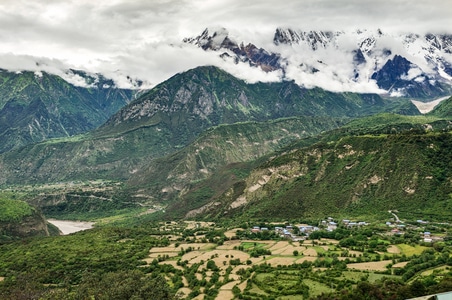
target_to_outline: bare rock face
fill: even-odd
[[[224,28],[213,30],[205,29],[199,36],[191,38],[187,38],[183,40],[186,43],[195,45],[206,51],[219,51],[223,53],[220,55],[223,59],[232,58],[235,63],[242,62],[249,63],[250,66],[255,67],[260,67],[263,71],[268,72],[281,69],[281,56],[276,53],[271,53],[262,48],[259,48],[250,42],[246,44],[242,42],[240,44],[235,41],[229,36],[229,32]]]
[[[335,37],[339,36],[342,33],[338,32],[324,31],[299,31],[293,30],[289,28],[287,29],[277,28],[274,37],[273,41],[275,45],[286,44],[290,45],[295,44],[299,44],[304,43],[308,44],[311,49],[315,51],[320,48],[324,48],[333,42]]]
[[[452,62],[450,58],[452,51],[452,35],[442,34],[430,34],[422,35],[413,33],[403,34],[363,29],[348,31],[308,30],[288,28],[277,28],[273,37],[273,45],[266,44],[261,47],[254,40],[244,41],[241,37],[233,36],[224,28],[207,28],[199,36],[183,39],[185,43],[194,45],[205,51],[218,52],[220,57],[231,63],[248,63],[250,67],[255,67],[267,72],[278,71],[284,80],[294,80],[302,86],[317,86],[327,90],[337,82],[341,85],[347,84],[345,91],[362,91],[375,92],[375,87],[391,96],[398,97],[406,96],[422,99],[450,95],[452,80]],[[391,80],[397,80],[396,84],[387,84]],[[339,74],[330,70],[342,70]],[[394,67],[404,67],[394,71]],[[299,75],[304,73],[303,79]]]

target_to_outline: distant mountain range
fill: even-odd
[[[262,216],[277,217],[296,195],[303,195],[294,206],[293,215],[309,215],[347,210],[353,202],[353,193],[368,192],[355,212],[362,212],[372,197],[388,197],[388,202],[377,208],[394,207],[396,200],[408,207],[410,192],[415,186],[408,183],[418,175],[411,173],[404,179],[402,174],[412,161],[419,166],[433,163],[432,167],[413,172],[435,180],[422,182],[422,192],[415,200],[417,204],[434,189],[445,194],[450,190],[447,185],[449,174],[440,168],[448,168],[448,145],[437,132],[450,131],[450,99],[444,101],[428,116],[417,116],[419,112],[409,99],[385,99],[376,94],[334,93],[317,88],[309,89],[301,87],[292,81],[249,84],[215,67],[196,68],[176,75],[152,89],[143,93],[115,113],[101,126],[84,134],[47,140],[9,150],[0,155],[0,185],[19,187],[26,184],[36,185],[78,182],[111,181],[123,183],[109,188],[54,189],[49,193],[30,194],[29,202],[41,206],[44,213],[61,214],[134,207],[165,207],[168,217]],[[385,178],[380,164],[391,165],[393,156],[404,162],[394,172],[405,186],[383,185],[396,179],[377,181],[385,193],[375,194],[367,181]],[[403,143],[416,144],[418,138],[438,147],[439,153],[407,146]],[[337,199],[338,206],[329,203],[333,196]],[[433,212],[437,211],[434,205],[424,205]],[[395,112],[411,115],[381,114],[385,112]],[[424,134],[427,130],[436,132],[433,136]],[[384,156],[377,157],[370,147]],[[343,125],[353,119],[354,123]],[[344,175],[353,174],[353,178]]]
[[[167,155],[185,147],[197,139],[200,134],[218,125],[242,122],[265,122],[288,117],[312,117],[320,118],[316,126],[310,126],[310,130],[302,135],[308,135],[319,130],[332,129],[331,125],[324,127],[333,118],[347,118],[373,114],[382,111],[407,110],[416,113],[417,109],[409,101],[404,105],[394,107],[394,101],[384,101],[379,95],[371,94],[334,93],[318,89],[310,89],[302,88],[292,82],[248,84],[215,67],[200,67],[176,75],[140,96],[113,115],[101,126],[87,134],[45,141],[7,152],[0,156],[1,184],[28,183],[43,183],[49,181],[85,180],[98,178],[120,180],[127,179],[148,161]],[[300,126],[300,131],[306,130]]]
[[[444,101],[424,117],[410,99],[425,101],[451,95],[452,68],[449,58],[452,54],[451,37],[446,35],[415,35],[393,36],[380,31],[330,32],[277,29],[271,47],[265,49],[250,43],[237,42],[225,29],[211,32],[207,28],[200,36],[184,39],[186,47],[217,53],[228,63],[245,65],[280,75],[280,81],[249,83],[213,66],[201,66],[175,75],[149,90],[129,90],[117,88],[114,82],[100,75],[68,70],[82,84],[77,85],[45,72],[0,72],[0,186],[17,187],[31,185],[102,181],[115,182],[108,189],[84,188],[76,190],[56,189],[49,193],[30,193],[27,200],[54,214],[153,206],[165,208],[168,217],[216,217],[227,216],[254,217],[258,216],[279,217],[289,207],[291,216],[310,216],[352,210],[358,214],[369,209],[408,209],[411,203],[432,213],[438,213],[440,205],[448,205],[440,198],[450,194],[450,142],[447,134],[451,129],[451,98]],[[437,202],[421,202],[429,197]]]
[[[278,28],[269,40],[273,42],[265,49],[254,44],[236,40],[226,29],[204,30],[199,36],[183,39],[185,47],[198,47],[203,51],[215,51],[229,64],[247,64],[249,68],[259,68],[266,72],[279,74],[280,84],[288,95],[300,94],[313,88],[336,92],[355,92],[364,95],[377,93],[384,98],[388,96],[408,97],[423,101],[450,95],[452,91],[452,35],[392,35],[379,31],[356,30],[352,32],[308,31]],[[114,81],[101,75],[66,69],[65,79],[45,72],[12,72],[0,69],[0,153],[52,138],[71,136],[89,131],[101,125],[120,109],[144,92],[139,89],[140,81],[134,82],[134,90],[117,88]],[[214,105],[206,103],[211,112],[200,106],[201,118],[195,122],[202,122],[212,117],[216,122],[208,121],[203,126],[233,122],[227,113],[219,119]],[[318,109],[294,100],[293,104],[299,107],[304,115],[322,115],[328,110],[327,103],[319,104]],[[254,111],[255,107],[246,107],[245,94],[237,94],[227,101],[241,102],[250,117],[242,120],[265,120]],[[333,110],[333,116],[356,116],[354,108],[348,103],[343,106],[342,111]],[[287,111],[290,107],[279,103],[274,113],[280,117],[288,116]],[[157,102],[148,102],[157,115],[165,114]],[[413,107],[408,105],[394,111],[413,114]],[[381,101],[377,101],[365,109],[378,111]],[[183,128],[176,126],[173,119],[174,128],[178,127],[179,136],[187,135]],[[118,118],[129,118],[120,114],[108,122],[119,122]],[[268,93],[276,97],[273,86],[267,86]]]
[[[206,51],[217,51],[223,59],[232,63],[247,63],[252,67],[258,67],[267,72],[281,72],[281,79],[295,80],[300,85],[309,87],[318,86],[328,90],[374,92],[378,90],[392,96],[414,97],[419,99],[436,97],[450,94],[452,81],[452,35],[436,34],[419,35],[413,34],[397,35],[385,33],[381,31],[358,30],[350,32],[340,31],[307,31],[284,28],[276,29],[273,39],[273,45],[266,50],[250,42],[238,41],[224,28],[214,30],[206,29],[198,36],[184,39],[185,43],[196,45]]]
[[[85,83],[86,87],[76,86],[62,79],[61,77],[43,72],[11,72],[0,69],[0,153],[26,145],[57,137],[71,136],[91,130],[101,125],[113,114],[132,100],[138,91],[120,89],[116,88],[113,82],[100,75],[93,76],[80,71],[69,71]]]

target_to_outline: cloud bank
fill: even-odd
[[[382,29],[389,32],[414,32],[420,34],[428,32],[445,33],[452,30],[452,6],[448,0],[415,1],[405,0],[301,0],[278,1],[274,0],[248,1],[228,0],[77,0],[57,1],[2,0],[0,4],[0,69],[45,71],[59,75],[65,74],[68,68],[79,69],[94,73],[101,73],[113,79],[122,87],[131,87],[125,76],[145,81],[149,88],[177,73],[201,65],[216,65],[237,76],[250,82],[279,80],[282,76],[279,72],[265,73],[256,68],[250,68],[245,64],[232,65],[219,58],[217,53],[204,52],[194,47],[189,47],[181,42],[183,38],[197,35],[206,27],[224,27],[240,41],[252,42],[258,46],[271,50],[274,31],[278,27],[287,27],[310,30],[350,30],[359,28]],[[297,81],[304,82],[307,86],[325,82],[332,76],[340,77],[354,71],[347,67],[339,69],[335,63],[335,69],[324,68],[324,79],[319,78],[320,74],[314,75],[300,74],[297,69],[288,69],[287,74]],[[293,54],[291,59],[297,62],[304,59],[301,54]],[[329,87],[333,89],[345,88],[348,83],[338,80],[342,87]]]

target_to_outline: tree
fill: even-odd
[[[294,250],[293,253],[294,256],[298,256],[299,255],[299,251],[298,250]]]
[[[76,299],[97,299],[101,300],[114,299],[132,299],[136,300],[145,299],[160,299],[165,300],[174,299],[174,296],[169,286],[163,277],[159,275],[153,276],[147,276],[139,270],[133,270],[131,271],[122,271],[113,273],[99,274],[94,274],[85,276],[81,284],[76,289]]]
[[[214,271],[218,271],[219,269],[213,260],[209,260],[207,263],[206,268],[207,266],[207,269]]]
[[[427,290],[426,288],[422,282],[418,280],[415,280],[410,286],[409,290],[410,290],[412,298],[413,297],[418,297],[426,295]]]

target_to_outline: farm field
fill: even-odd
[[[178,299],[228,300],[226,299],[331,299],[333,294],[353,292],[357,289],[383,286],[386,282],[397,291],[402,285],[425,281],[428,285],[449,278],[452,261],[451,249],[446,242],[432,244],[422,243],[418,236],[423,229],[414,228],[404,236],[388,235],[379,228],[375,231],[369,227],[352,229],[340,228],[333,232],[320,229],[306,237],[283,235],[266,223],[266,231],[258,231],[252,227],[229,228],[210,222],[151,222],[145,227],[133,229],[125,228],[100,227],[46,240],[50,245],[16,244],[11,248],[17,258],[26,257],[30,259],[41,256],[39,263],[48,256],[58,263],[41,263],[43,281],[50,283],[47,287],[65,287],[51,281],[55,274],[65,274],[68,281],[77,282],[80,268],[88,269],[102,261],[118,274],[109,280],[119,280],[123,276],[137,276],[141,274],[148,278],[160,278],[166,282],[169,290]],[[10,282],[9,274],[21,268],[28,273],[26,266],[35,262],[13,261],[6,250],[1,258],[0,279]],[[76,259],[81,250],[86,257],[83,261]],[[99,236],[103,238],[102,243],[92,241]],[[81,239],[85,244],[72,242]],[[53,252],[48,249],[62,249]],[[141,271],[132,274],[130,270]],[[43,256],[44,248],[47,253]]]
[[[209,289],[216,288],[216,299],[236,299],[237,294],[252,295],[257,298],[278,294],[280,299],[299,299],[304,296],[312,297],[331,292],[347,283],[357,283],[365,279],[372,283],[384,278],[403,279],[401,275],[393,275],[393,268],[404,268],[408,262],[393,263],[402,253],[406,256],[420,255],[428,247],[419,245],[413,246],[401,244],[387,246],[386,251],[376,254],[341,246],[338,240],[323,238],[312,241],[296,242],[284,239],[268,240],[241,239],[236,235],[244,229],[233,228],[224,231],[225,241],[218,243],[199,242],[205,235],[194,235],[190,243],[171,242],[168,246],[150,248],[148,257],[143,260],[148,266],[154,264],[157,259],[160,266],[169,266],[184,273],[190,270],[192,275],[201,286],[196,286],[188,276],[183,275],[177,294],[180,298],[202,299],[209,294]],[[202,228],[211,224],[197,225]],[[196,227],[189,223],[191,230]]]

